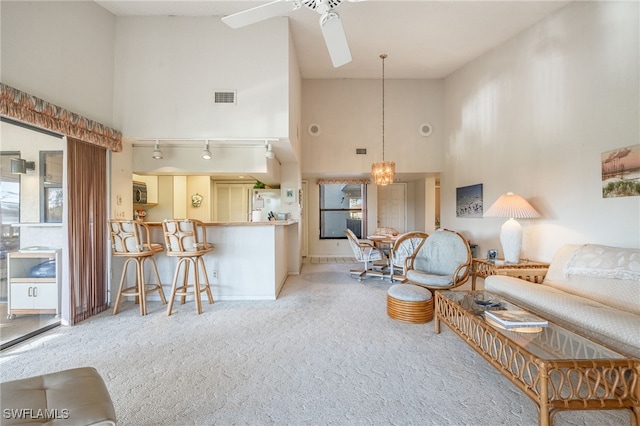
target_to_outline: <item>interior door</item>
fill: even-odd
[[[378,227],[392,227],[396,229],[401,233],[407,232],[406,227],[406,183],[393,183],[395,184],[378,187]]]

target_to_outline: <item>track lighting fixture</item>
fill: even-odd
[[[212,158],[212,155],[209,149],[209,141],[206,141],[204,151],[203,149],[202,155],[202,159],[209,160]]]
[[[152,157],[154,159],[161,159],[163,158],[163,154],[161,150],[159,148],[159,143],[157,140],[155,143],[155,148],[153,152]]]
[[[275,154],[272,149],[272,144],[267,142],[265,142],[266,146],[266,152],[265,157],[269,159],[273,159],[275,158]]]

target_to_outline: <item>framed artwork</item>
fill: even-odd
[[[634,145],[601,153],[602,193],[602,197],[606,198],[636,196],[640,196],[640,144]]]
[[[456,217],[469,218],[482,218],[483,214],[483,184],[477,184],[469,186],[456,188]]]
[[[294,188],[284,188],[283,193],[284,202],[289,203],[294,203],[296,200],[296,193]]]

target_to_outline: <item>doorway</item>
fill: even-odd
[[[407,187],[406,183],[394,183],[394,184],[378,187],[378,218],[377,227],[393,227],[401,233],[407,232],[406,196],[407,192]]]

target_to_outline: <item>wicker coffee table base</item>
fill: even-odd
[[[631,358],[625,359],[588,359],[544,360],[537,357],[512,340],[507,338],[485,322],[461,307],[458,303],[436,292],[435,297],[435,331],[437,335],[440,331],[440,320],[446,324],[508,379],[539,405],[539,426],[550,426],[555,413],[561,410],[601,410],[628,409],[631,414],[631,424],[640,426],[640,360]]]

